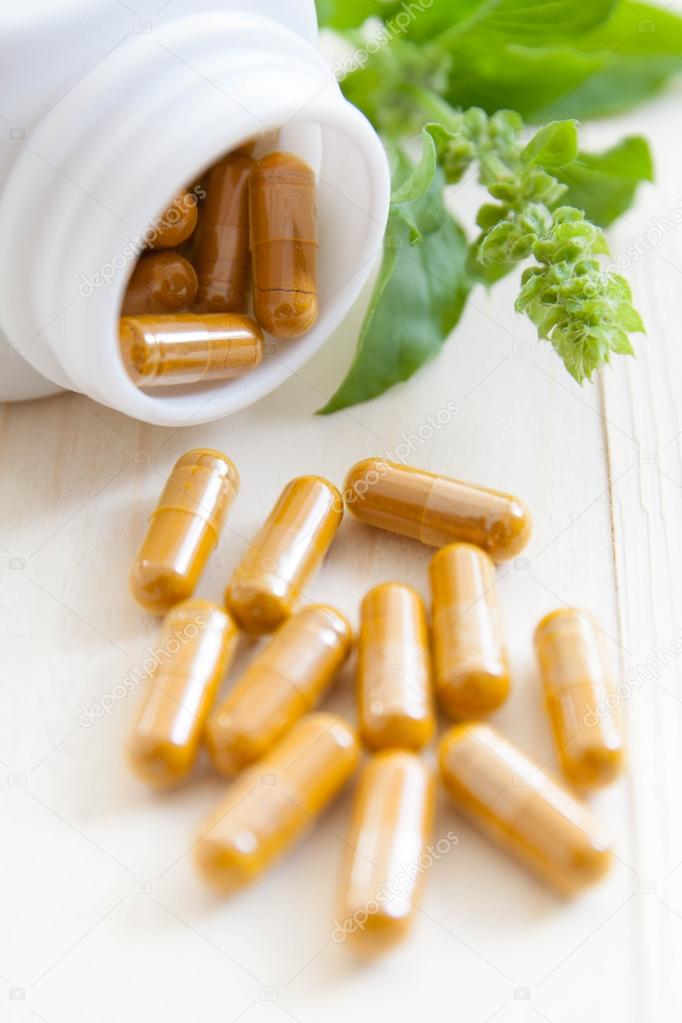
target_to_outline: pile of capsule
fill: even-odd
[[[417,906],[426,870],[417,868],[406,892],[404,864],[427,864],[434,805],[435,772],[419,754],[432,741],[436,726],[435,704],[457,722],[439,739],[438,772],[450,797],[484,832],[565,895],[574,893],[605,875],[611,861],[610,842],[583,803],[481,719],[501,706],[509,693],[509,670],[497,600],[495,562],[516,556],[530,537],[530,517],[515,497],[380,459],[368,459],[350,469],[343,495],[323,477],[305,476],[289,481],[228,582],[223,606],[191,597],[240,485],[235,465],[219,451],[198,449],[181,456],[168,479],[133,568],[130,582],[136,599],[148,610],[166,614],[159,646],[166,655],[144,697],[127,750],[135,774],[158,789],[174,785],[189,776],[203,744],[216,770],[232,780],[225,796],[200,829],[194,849],[199,870],[212,886],[229,893],[254,879],[302,835],[349,780],[360,763],[360,741],[371,754],[363,768],[356,794],[341,883],[341,925],[359,951],[372,953],[396,942],[406,933]],[[623,743],[611,696],[613,686],[596,623],[586,614],[566,607],[545,617],[535,631],[535,644],[560,767],[572,787],[585,791],[613,780],[622,767]],[[430,630],[422,598],[410,587],[393,581],[370,590],[361,602],[357,670],[358,735],[339,715],[310,712],[324,696],[354,644],[351,626],[333,606],[300,603],[308,581],[330,547],[346,508],[360,521],[440,548],[429,565],[433,606]],[[216,699],[240,630],[254,637],[269,634],[221,703]],[[397,889],[390,879],[400,869],[403,883]]]
[[[261,363],[264,351],[264,331],[280,340],[299,337],[314,327],[318,314],[317,281],[317,221],[315,172],[291,153],[273,152],[256,161],[249,148],[241,148],[212,166],[197,187],[176,197],[150,230],[146,250],[137,261],[125,294],[119,326],[119,345],[127,371],[138,387],[151,388],[229,379],[248,373]]]

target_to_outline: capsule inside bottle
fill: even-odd
[[[436,726],[431,689],[431,666],[426,615],[422,600],[411,587],[396,583],[387,583],[374,588],[365,597],[361,605],[358,650],[358,702],[359,732],[364,743],[372,750],[399,748],[419,750],[430,742]]]
[[[350,471],[344,484],[344,497],[348,510],[364,523],[412,538],[430,546],[441,547],[457,541],[470,543],[482,548],[497,562],[515,557],[525,546],[531,534],[530,514],[524,504],[516,497],[378,458],[370,458],[358,463]]]
[[[159,664],[146,692],[128,744],[128,759],[133,770],[142,780],[156,788],[166,788],[176,784],[189,775],[196,761],[204,725],[234,651],[238,635],[236,625],[224,611],[210,601],[190,599],[173,608],[165,619],[158,647]]]
[[[202,382],[231,379],[249,373],[261,363],[265,339],[258,325],[249,317],[230,313],[214,314],[177,313],[170,315],[155,314],[122,317],[119,322],[119,342],[124,363],[134,383],[143,388],[197,384]]]
[[[281,740],[268,755],[239,775],[201,829],[195,848],[197,866],[207,883],[226,894],[251,882],[297,841],[313,824],[354,773],[359,757],[358,745],[352,730],[338,717],[325,713],[316,713],[302,718]]]
[[[147,532],[132,568],[130,582],[132,593],[142,606],[155,613],[164,613],[176,604],[192,595],[212,551],[218,542],[228,510],[238,492],[239,476],[236,468],[229,458],[220,452],[210,449],[194,449],[181,456],[173,468],[150,520]]]
[[[327,552],[342,519],[343,505],[339,492],[330,482],[318,476],[303,476],[292,480],[284,489],[272,511],[234,572],[225,594],[226,605],[242,630],[253,635],[271,632],[290,616],[302,597],[304,589]]]
[[[393,750],[380,753],[370,758],[362,772],[355,797],[346,854],[341,876],[340,918],[335,923],[335,932],[347,939],[354,952],[369,957],[381,953],[403,940],[411,926],[419,904],[427,867],[427,849],[433,826],[435,786],[431,768],[413,752]]]
[[[206,194],[197,231],[193,259],[198,278],[198,288],[194,310],[202,312],[243,312],[248,306],[249,272],[249,210],[248,183],[256,161],[241,149],[212,166],[206,177]]]
[[[350,651],[352,643],[352,630],[345,618],[333,608],[322,605],[308,605],[285,622],[266,645],[259,651],[226,698],[210,717],[206,731],[206,742],[213,765],[224,775],[231,776],[264,755],[295,722],[317,704],[331,684]]]
[[[147,244],[150,249],[161,249],[170,248],[180,245],[188,239],[196,227],[198,218],[197,203],[195,196],[185,191],[176,197],[163,212],[153,223],[153,230]]]
[[[439,749],[439,767],[446,789],[458,807],[468,815],[481,830],[562,894],[571,895],[598,881],[607,873],[612,861],[609,839],[584,806],[486,723],[453,726],[442,738]]]
[[[315,174],[309,166],[291,154],[277,152],[267,155],[257,163],[250,181],[250,221],[254,308],[256,318],[265,331],[281,339],[295,338],[305,333],[313,327],[318,318],[317,271],[318,236]]]
[[[624,760],[624,745],[619,718],[613,706],[614,686],[607,658],[597,626],[589,616],[572,608],[564,608],[551,613],[540,622],[535,632],[535,645],[548,712],[562,772],[568,781],[578,787],[592,788],[608,784],[620,774]]]
[[[163,251],[141,254],[129,281],[122,306],[122,315],[166,314],[180,311],[189,307],[195,299],[197,288],[197,276],[191,263],[176,251]]]
[[[507,698],[510,686],[508,660],[503,635],[497,596],[495,567],[491,559],[483,550],[469,544],[452,544],[438,552],[430,562],[430,578],[433,601],[432,628],[435,684],[439,702],[446,713],[456,719],[473,718],[488,714],[497,709]]]

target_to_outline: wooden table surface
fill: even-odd
[[[398,1023],[441,1011],[467,1023],[657,1021],[679,1018],[679,956],[682,945],[682,704],[678,664],[682,646],[680,400],[682,377],[682,193],[679,186],[679,93],[672,92],[628,116],[584,129],[588,146],[600,149],[626,132],[643,131],[653,143],[658,177],[610,234],[613,253],[624,257],[649,334],[637,342],[637,360],[621,360],[593,386],[577,387],[524,320],[511,313],[516,280],[474,295],[455,337],[413,381],[376,401],[326,419],[314,417],[347,366],[361,316],[360,306],[321,353],[273,396],[232,418],[207,426],[170,431],[139,424],[73,394],[0,409],[0,642],[3,681],[0,723],[3,918],[13,921],[0,940],[0,1020],[91,1021],[147,1020],[274,1021],[368,1023],[382,1013]],[[617,868],[605,883],[575,902],[564,905],[468,827],[445,802],[439,807],[436,838],[454,828],[459,842],[433,866],[414,936],[399,951],[371,967],[359,967],[332,937],[335,885],[350,801],[344,796],[311,837],[253,889],[225,904],[208,893],[194,874],[190,852],[194,829],[225,785],[205,771],[174,795],[153,796],[128,774],[120,751],[140,693],[119,694],[154,642],[159,622],[136,607],[127,591],[127,573],[149,512],[175,457],[197,444],[221,448],[238,464],[243,484],[222,542],[201,584],[200,594],[218,599],[233,566],[286,480],[301,473],[320,473],[340,485],[349,466],[366,455],[411,450],[407,462],[520,494],[533,510],[535,529],[528,551],[501,571],[500,587],[513,667],[514,693],[497,719],[501,728],[552,769],[554,757],[531,651],[531,632],[543,613],[568,603],[597,613],[621,677],[630,753],[628,776],[591,802],[617,839]],[[425,595],[428,548],[346,521],[308,595],[335,604],[356,622],[359,599],[371,585],[387,579],[407,580]],[[350,715],[353,679],[347,670],[328,705]],[[468,208],[465,190],[453,198],[458,209]]]

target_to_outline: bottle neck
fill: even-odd
[[[128,39],[46,115],[13,170],[0,205],[0,262],[9,269],[0,285],[0,306],[7,335],[26,360],[47,378],[137,418],[163,425],[204,422],[237,410],[276,387],[318,348],[352,303],[380,246],[388,200],[388,177],[381,145],[365,119],[343,99],[334,78],[311,44],[268,19],[233,12],[178,19],[154,33]],[[312,146],[320,150],[320,235],[334,241],[321,252],[321,316],[313,332],[270,357],[253,374],[226,385],[153,397],[142,393],[129,379],[119,355],[117,324],[126,283],[149,228],[174,196],[223,155],[252,137],[269,137],[286,124],[287,145],[306,159]]]

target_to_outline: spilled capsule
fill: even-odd
[[[196,863],[201,874],[211,886],[227,894],[251,882],[289,849],[313,824],[354,773],[359,757],[358,745],[352,730],[337,716],[325,713],[315,713],[302,718],[265,757],[239,775],[201,829],[195,848]]]
[[[188,385],[209,381],[232,379],[250,372],[260,364],[263,356],[264,341],[262,332],[256,323],[246,316],[229,313],[217,314],[176,313],[167,315],[163,314],[124,316],[119,320],[119,343],[124,364],[134,383],[143,388]]]
[[[470,544],[456,543],[442,549],[435,554],[430,563],[430,578],[433,603],[432,618],[432,635],[435,683],[438,700],[447,714],[457,720],[485,715],[497,709],[507,698],[510,686],[508,660],[503,635],[497,595],[495,567],[491,559],[483,550]]]
[[[236,467],[226,455],[213,449],[196,449],[188,452],[178,459],[165,485],[158,503],[151,516],[145,537],[132,567],[130,579],[131,591],[138,602],[149,611],[160,614],[193,594],[210,554],[218,542],[228,511],[239,489],[239,477]]]
[[[221,608],[206,600],[190,599],[174,607],[165,618],[158,646],[159,665],[147,689],[135,722],[128,745],[128,760],[133,771],[144,781],[158,789],[172,786],[187,777],[195,763],[204,726],[226,670],[235,650],[238,634],[235,624]]]
[[[315,174],[309,166],[291,154],[276,152],[263,157],[257,164],[250,179],[250,223],[254,310],[256,318],[265,331],[281,339],[296,338],[311,329],[318,318],[317,271],[318,236]]]
[[[516,497],[379,458],[370,458],[356,464],[348,473],[344,486],[344,498],[347,507],[361,522],[415,539],[432,546],[441,547],[456,541],[471,543],[482,548],[497,562],[515,557],[527,543],[531,532],[530,514],[524,504]]]
[[[567,780],[577,787],[598,787],[612,782],[622,770],[624,761],[624,743],[619,718],[613,706],[614,685],[600,633],[594,621],[586,614],[570,607],[551,612],[537,626],[534,639],[546,704],[562,771]]]
[[[367,593],[361,603],[357,679],[359,731],[363,742],[372,750],[399,748],[419,750],[430,742],[435,730],[435,718],[431,685],[431,663],[426,615],[422,599],[411,587],[396,583],[387,583],[376,587]]]
[[[211,715],[206,730],[206,743],[213,765],[222,774],[230,776],[264,755],[294,723],[317,704],[331,684],[350,651],[352,643],[352,630],[345,618],[333,608],[322,605],[308,605],[285,622],[254,658],[224,700]]]
[[[610,840],[585,807],[489,725],[477,723],[452,727],[442,738],[439,747],[439,768],[446,790],[457,806],[490,838],[564,895],[571,895],[600,880],[609,870],[612,860]]]
[[[324,557],[335,535],[343,515],[343,504],[339,491],[328,481],[318,476],[303,476],[290,481],[284,489],[266,521],[254,538],[247,552],[235,570],[226,590],[225,604],[244,632],[255,634],[271,632],[291,615],[303,595],[304,589]]]
[[[334,936],[337,942],[347,938],[354,951],[368,957],[383,952],[402,940],[409,931],[417,911],[428,865],[427,849],[433,826],[435,787],[432,769],[421,758],[408,751],[392,750],[379,753],[370,758],[363,769],[355,796],[340,885],[340,916],[335,923]]]

